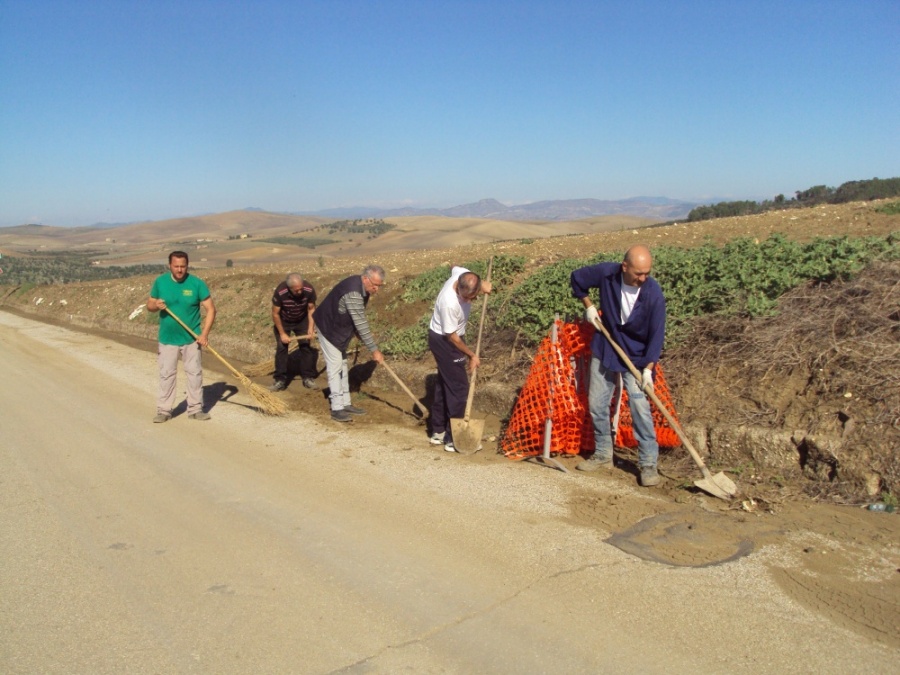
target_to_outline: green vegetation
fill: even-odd
[[[334,243],[336,243],[336,240],[324,238],[306,237],[294,237],[284,236],[282,237],[270,237],[259,241],[273,244],[295,246],[306,248],[314,249],[318,246],[322,246]]]
[[[805,244],[797,243],[777,234],[760,243],[744,238],[734,240],[720,248],[708,243],[696,249],[654,248],[654,275],[666,295],[668,316],[667,342],[678,342],[692,317],[714,313],[760,316],[774,311],[779,297],[788,290],[808,281],[827,282],[851,277],[872,261],[900,259],[900,233],[884,237],[851,238],[847,237],[819,238]],[[623,253],[616,252],[581,260],[564,260],[542,268],[513,290],[504,311],[495,321],[500,328],[516,328],[530,343],[535,344],[545,335],[557,311],[566,319],[581,316],[583,307],[570,294],[569,275],[576,267],[604,261],[619,261]]]
[[[693,249],[662,247],[654,249],[654,276],[661,286],[668,302],[667,343],[674,344],[683,338],[693,318],[709,314],[760,316],[775,312],[778,298],[789,290],[808,281],[827,282],[852,277],[872,261],[900,259],[900,232],[886,237],[851,238],[847,237],[818,238],[806,244],[789,240],[781,234],[776,234],[761,242],[746,238],[735,239],[720,247],[708,243]],[[520,282],[516,282],[524,269],[524,258],[502,256],[496,257],[493,276],[498,288],[492,304],[504,308],[491,317],[496,327],[517,331],[528,344],[536,344],[543,338],[557,313],[564,319],[580,317],[583,312],[582,303],[571,296],[569,277],[573,269],[590,264],[622,260],[623,251],[602,252],[590,258],[561,260],[541,268]],[[408,282],[399,300],[405,303],[428,302],[429,306],[414,326],[389,330],[384,346],[386,353],[402,356],[419,356],[427,351],[427,328],[431,304],[449,275],[449,266],[443,265],[426,271]],[[466,267],[482,274],[486,272],[487,260],[464,263]],[[479,305],[473,308],[469,321],[478,321]]]
[[[424,272],[405,284],[405,289],[398,301],[409,304],[418,303],[427,304],[415,325],[404,328],[387,327],[382,346],[385,352],[394,356],[411,357],[422,356],[427,350],[427,332],[434,301],[450,274],[450,265],[441,265]],[[500,302],[510,291],[517,276],[523,272],[525,267],[525,258],[520,256],[502,256],[495,256],[492,271],[492,281],[498,289],[494,296],[496,302]],[[477,260],[464,263],[461,265],[484,277],[487,272],[488,260]],[[480,317],[481,304],[476,303],[470,315],[469,322],[477,322]]]
[[[386,222],[379,219],[366,219],[364,220],[344,220],[325,224],[301,234],[297,231],[293,234],[301,236],[279,236],[266,238],[259,241],[281,245],[290,245],[313,249],[319,246],[324,246],[329,244],[338,243],[338,239],[319,236],[310,236],[309,233],[319,231],[331,236],[339,233],[358,234],[366,234],[370,240],[395,228],[395,225]]]
[[[543,267],[514,289],[503,313],[497,317],[497,325],[502,328],[514,329],[520,332],[530,344],[535,344],[542,339],[553,322],[557,313],[564,318],[571,318],[581,316],[583,312],[583,304],[571,295],[569,279],[571,273],[574,269],[590,264],[622,260],[622,253],[617,252],[610,254],[602,253],[588,259],[567,259]],[[654,262],[655,270],[659,262]]]
[[[141,275],[160,274],[166,271],[167,267],[162,265],[102,266],[91,264],[98,255],[94,252],[83,252],[79,253],[59,252],[30,257],[4,256],[2,260],[3,273],[0,277],[0,284],[17,285],[29,283],[34,285],[49,284],[62,284],[87,281],[124,278]]]
[[[359,233],[372,235],[374,237],[385,233],[395,228],[394,224],[388,223],[380,219],[359,219],[351,221],[347,220],[337,221],[320,226],[332,234],[338,232]]]
[[[874,178],[870,180],[846,182],[836,189],[823,185],[815,186],[803,191],[797,191],[791,200],[786,200],[784,195],[778,195],[772,200],[765,200],[761,202],[749,201],[722,202],[712,205],[695,207],[688,215],[688,221],[696,221],[727,217],[757,214],[777,209],[810,207],[828,203],[835,204],[857,201],[866,201],[900,196],[900,178],[880,179]]]
[[[405,289],[400,299],[406,303],[411,303],[424,300],[432,303],[450,274],[450,265],[441,265],[424,272],[405,284]],[[492,271],[492,280],[499,290],[508,286],[525,268],[525,258],[520,256],[502,256],[495,256]],[[484,277],[487,271],[488,260],[478,260],[462,263],[462,266]]]
[[[891,202],[875,209],[878,212],[887,215],[900,215],[900,201],[895,202]]]
[[[388,327],[385,331],[381,342],[381,346],[385,353],[393,356],[413,358],[423,355],[428,349],[428,333],[431,311],[421,317],[414,325],[402,328]]]

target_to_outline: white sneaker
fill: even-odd
[[[448,452],[457,452],[452,440],[444,444],[444,450]]]
[[[435,445],[439,445],[444,444],[444,438],[445,434],[442,432],[435,432],[430,436],[429,440],[430,444]]]

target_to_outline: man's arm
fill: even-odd
[[[459,335],[455,332],[444,335],[444,337],[452,343],[456,348],[467,356],[469,360],[468,367],[470,371],[480,365],[480,358],[467,346]]]
[[[601,316],[600,308],[595,306],[589,294],[591,288],[599,288],[603,282],[604,267],[605,263],[599,263],[594,265],[590,265],[574,270],[570,275],[570,284],[572,292],[572,296],[580,300],[585,308],[585,319],[592,324]],[[601,294],[601,305],[602,303],[602,292]]]
[[[314,315],[316,306],[314,302],[310,302],[308,305],[308,331],[307,336],[311,341],[315,336],[315,324]]]
[[[584,299],[588,297],[590,288],[595,287],[599,284],[599,280],[595,278],[597,270],[595,265],[591,265],[573,270],[570,275],[570,285],[573,297],[582,300],[586,308],[588,304]]]
[[[666,311],[665,301],[660,289],[659,294],[658,302],[655,302],[650,314],[649,321],[649,339],[646,354],[648,358],[652,360],[646,367],[654,368],[661,355],[665,337]]]
[[[355,292],[351,292],[344,296],[345,307],[351,318],[354,324],[355,329],[360,339],[373,355],[373,359],[378,363],[382,363],[384,358],[375,341],[365,311],[365,306],[362,296]]]
[[[211,296],[200,302],[200,306],[204,309],[206,313],[203,321],[201,333],[196,341],[203,347],[208,346],[208,337],[214,323],[216,315],[216,309]]]
[[[290,339],[289,335],[285,332],[281,318],[281,306],[273,304],[272,311],[273,324],[278,332],[281,342],[289,345]]]

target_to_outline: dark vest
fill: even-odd
[[[345,351],[355,332],[355,326],[351,316],[346,310],[342,312],[338,309],[343,296],[354,291],[358,292],[363,298],[364,305],[368,304],[369,296],[364,290],[361,275],[356,275],[344,279],[331,290],[317,307],[315,314],[315,320],[317,328],[330,343],[342,351]]]

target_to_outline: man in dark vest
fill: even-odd
[[[299,338],[297,354],[303,386],[310,389],[318,389],[315,380],[318,374],[316,366],[318,353],[309,343],[314,337],[314,315],[317,297],[315,289],[297,273],[290,273],[274,290],[272,298],[272,312],[274,337],[276,342],[274,384],[269,388],[273,391],[280,391],[286,389],[289,381],[288,365],[291,333]]]
[[[376,265],[368,265],[361,274],[348,277],[335,286],[326,296],[317,309],[315,327],[326,366],[330,396],[331,416],[334,421],[347,422],[355,415],[366,414],[363,409],[352,405],[349,387],[349,372],[346,352],[352,338],[355,333],[372,354],[373,361],[383,364],[384,358],[373,337],[366,314],[366,306],[370,297],[378,292],[384,283],[385,275],[384,269]]]

